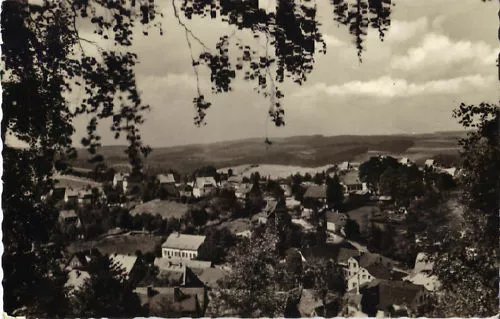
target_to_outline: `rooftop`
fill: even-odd
[[[175,183],[175,179],[173,174],[159,174],[157,177],[158,180],[160,184],[165,184]]]
[[[75,211],[75,210],[71,209],[73,210],[61,210],[59,214],[59,217],[65,219],[70,218],[74,218],[78,217]]]
[[[202,187],[211,186],[216,187],[217,185],[216,181],[215,181],[214,177],[208,176],[210,177],[197,177],[195,183],[196,186],[198,187]]]
[[[347,216],[344,214],[337,212],[328,211],[325,215],[326,219],[327,222],[332,223],[343,226],[345,225],[347,220]]]
[[[304,198],[323,199],[327,198],[326,197],[326,185],[311,185],[307,190],[304,195]]]
[[[349,171],[344,174],[343,173],[340,177],[341,182],[345,185],[351,185],[360,184],[362,183],[360,179],[359,180],[359,175],[358,171]]]
[[[162,245],[162,248],[168,248],[186,250],[197,250],[205,240],[205,236],[194,235],[190,235],[177,233],[172,233]]]
[[[130,273],[134,266],[137,260],[137,256],[132,256],[120,254],[114,254],[110,256],[111,261],[119,265],[123,268],[126,275],[130,274]]]

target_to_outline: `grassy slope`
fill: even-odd
[[[292,165],[311,167],[321,166],[348,160],[364,161],[371,156],[381,153],[397,156],[406,156],[417,162],[422,162],[426,159],[439,155],[454,158],[457,153],[457,140],[464,134],[459,132],[438,132],[429,134],[413,135],[357,136],[335,136],[327,137],[319,135],[311,136],[300,136],[272,139],[273,144],[269,146],[264,143],[263,139],[249,139],[237,141],[230,141],[204,145],[193,145],[159,148],[155,148],[145,163],[150,169],[159,171],[172,168],[182,172],[188,172],[203,165],[213,165],[218,168],[246,164],[269,164]],[[101,152],[105,157],[108,163],[115,166],[128,162],[122,146],[104,146]],[[90,167],[86,161],[87,155],[85,150],[80,150],[75,166]]]

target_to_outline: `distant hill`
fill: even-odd
[[[298,136],[283,138],[272,138],[272,145],[267,145],[262,138],[220,142],[208,144],[155,148],[145,161],[147,168],[153,171],[162,171],[170,168],[183,172],[188,172],[205,165],[212,165],[218,168],[247,164],[267,164],[290,165],[306,167],[317,167],[341,162],[347,160],[363,162],[370,157],[379,154],[407,157],[418,163],[422,163],[426,158],[437,158],[450,164],[458,159],[458,148],[457,141],[466,133],[462,132],[438,132],[429,134],[407,135],[394,135],[360,136],[356,135],[328,136],[317,135],[309,136]],[[126,146],[105,146],[100,150],[108,165],[115,167],[127,167],[127,158],[124,152]],[[88,155],[85,149],[79,149],[79,156],[74,165],[80,167],[92,167],[87,161]]]

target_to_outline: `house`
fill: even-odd
[[[131,273],[132,273],[137,262],[137,256],[132,256],[120,254],[113,254],[110,256],[110,260],[117,265],[122,268],[122,274],[127,278],[129,278]]]
[[[280,184],[280,186],[284,193],[285,198],[288,198],[292,196],[292,187],[290,185],[286,184]]]
[[[113,180],[113,188],[120,189],[121,189],[123,193],[126,193],[128,189],[128,184],[129,174],[125,173],[117,172],[119,173],[115,173]]]
[[[342,163],[338,165],[338,170],[341,171],[347,171],[352,169],[352,167],[349,161],[346,161],[342,162]]]
[[[434,159],[427,159],[426,161],[425,159],[424,167],[427,168],[434,168],[436,164]]]
[[[363,312],[367,314],[371,317],[405,317],[418,315],[419,308],[427,300],[427,295],[423,287],[404,281],[397,281],[376,279],[371,282],[363,284],[359,289],[362,296],[361,305]]]
[[[79,194],[78,190],[75,190],[71,188],[69,188],[65,190],[64,197],[64,202],[70,204],[77,205],[79,200]]]
[[[191,198],[193,195],[193,187],[187,184],[183,184],[178,187],[179,195],[182,198]]]
[[[150,286],[146,287],[137,287],[134,291],[139,297],[142,306],[148,306],[150,316],[175,318],[186,317],[203,317],[208,301],[207,293],[205,287],[161,287]]]
[[[253,185],[248,183],[244,183],[242,184],[238,184],[240,185],[236,187],[235,194],[236,198],[242,200],[246,199],[248,194],[250,193],[253,187]]]
[[[175,185],[175,179],[173,174],[158,174],[156,178],[158,181],[160,185],[166,185],[168,184]]]
[[[214,178],[214,177],[209,176],[211,177],[197,177],[194,183],[193,190],[193,195],[196,199],[197,198],[205,197],[214,193],[216,193],[215,192],[217,188],[217,184]]]
[[[340,178],[341,183],[344,187],[346,195],[347,194],[353,193],[360,194],[365,194],[368,192],[368,188],[366,183],[361,182],[360,178],[359,177],[359,173],[356,171],[350,171],[341,175]]]
[[[78,269],[73,269],[68,272],[67,276],[67,280],[64,286],[68,291],[69,294],[72,295],[81,289],[85,283],[86,279],[90,279],[90,274],[86,271],[85,271]]]
[[[344,228],[347,222],[348,217],[344,214],[337,212],[336,212],[329,211],[325,213],[326,224],[327,226],[327,231],[331,232],[332,233],[339,233],[345,235]]]
[[[61,226],[66,227],[72,226],[79,227],[81,226],[81,223],[74,209],[70,209],[72,210],[61,210],[59,213],[58,221]]]
[[[59,187],[57,188],[51,189],[50,194],[49,192],[51,198],[54,202],[58,202],[64,200],[65,200],[66,190],[67,189],[63,187]]]
[[[359,289],[360,286],[376,279],[385,279],[389,280],[397,278],[397,274],[393,271],[394,265],[393,261],[379,254],[369,253],[363,253],[358,256],[353,256],[348,259],[347,280],[347,290]]]
[[[243,179],[243,177],[239,175],[234,175],[227,178],[227,184],[234,188],[235,188],[240,184],[242,183]]]
[[[83,252],[77,252],[72,255],[65,267],[66,270],[72,270],[77,269],[81,270],[85,268],[91,260],[90,256]]]
[[[410,166],[412,165],[412,161],[408,158],[406,157],[402,157],[399,161],[399,162],[401,165]]]
[[[304,195],[304,199],[317,200],[324,203],[326,202],[326,185],[310,185],[312,186],[308,187]]]
[[[430,291],[434,291],[440,287],[440,283],[438,277],[435,275],[431,275],[433,267],[433,262],[428,260],[426,254],[421,252],[417,254],[414,268],[407,277],[403,278],[405,280],[410,282],[414,284],[423,286],[426,290]]]
[[[456,177],[458,171],[456,167],[452,167],[450,168],[444,168],[440,170],[443,173],[445,173],[453,177]]]
[[[78,203],[81,205],[88,205],[92,204],[93,194],[91,189],[86,189],[78,191]]]
[[[175,257],[182,259],[193,259],[197,258],[198,254],[198,250],[205,240],[206,236],[192,235],[182,234],[176,233],[172,233],[162,245],[162,257],[167,258]]]
[[[266,205],[264,209],[260,212],[259,213],[252,216],[252,221],[255,222],[255,221],[259,224],[266,224],[269,218],[272,217],[275,212],[278,205],[278,204],[277,200],[273,199],[269,199],[266,201]]]

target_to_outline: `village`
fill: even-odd
[[[264,228],[276,233],[275,227],[279,223],[282,229],[281,257],[285,263],[299,262],[301,266],[317,260],[332,262],[342,269],[342,286],[333,297],[318,298],[315,285],[300,282],[294,306],[296,316],[406,316],[415,317],[421,315],[427,299],[441,283],[430,272],[433,264],[427,261],[425,251],[421,251],[418,244],[425,236],[425,227],[416,230],[415,225],[433,221],[423,221],[410,209],[414,203],[424,201],[429,195],[452,191],[459,172],[454,167],[444,167],[431,158],[419,167],[407,158],[394,158],[390,156],[376,156],[363,163],[344,161],[314,175],[307,173],[282,177],[259,175],[259,165],[252,165],[252,173],[225,168],[203,167],[184,177],[173,171],[149,175],[110,169],[98,183],[90,170],[75,169],[60,178],[79,180],[78,186],[56,187],[43,201],[54,203],[59,209],[58,217],[59,233],[53,235],[52,241],[67,249],[59,255],[58,262],[68,278],[65,286],[75,295],[90,275],[92,261],[95,256],[106,255],[121,269],[150,316],[172,317],[179,316],[197,317],[227,315],[218,313],[210,305],[219,287],[220,281],[233,271],[226,257],[241,242],[250,241]]]

